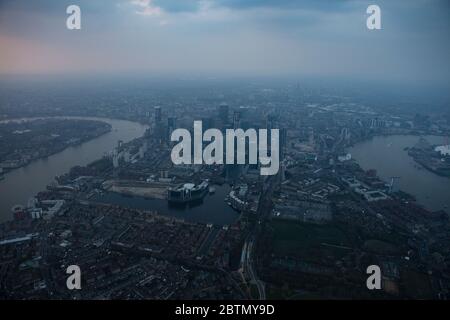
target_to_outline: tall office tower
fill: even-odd
[[[113,156],[112,160],[113,158],[113,166],[114,168],[118,168],[119,166],[119,157],[117,153],[118,152],[114,152]]]
[[[313,147],[315,146],[315,145],[314,129],[311,127],[310,127],[308,132],[309,138],[309,145]]]
[[[142,145],[139,149],[139,155],[140,159],[143,159],[145,156],[145,149]]]
[[[286,165],[283,160],[280,165],[279,174],[279,182],[281,183],[286,180]]]
[[[227,124],[228,123],[229,111],[229,106],[225,103],[221,103],[219,107],[219,117],[221,121],[223,124]]]
[[[162,120],[162,113],[161,108],[160,106],[156,106],[154,107],[155,117],[155,123],[160,123]]]
[[[348,141],[350,138],[351,137],[349,129],[345,127],[346,128],[342,128],[341,133],[341,137],[340,135],[341,140],[343,140]]]
[[[270,148],[272,144],[272,138],[271,129],[278,129],[277,117],[276,116],[273,112],[271,112],[267,114],[266,119],[266,127],[268,131],[267,135],[268,139],[268,147]]]
[[[280,159],[281,161],[284,160],[287,148],[287,129],[285,128],[281,128],[280,131],[280,138],[279,145]]]
[[[240,128],[240,112],[238,111],[234,111],[233,116],[233,128],[235,129]]]
[[[212,117],[204,117],[200,120],[202,120],[202,126],[204,131],[209,129],[213,128],[213,121]]]
[[[266,126],[268,130],[272,129],[276,129],[276,115],[273,113],[268,113],[266,119]]]
[[[161,144],[169,140],[169,137],[166,137],[166,131],[164,123],[162,121],[162,111],[160,106],[155,106],[154,109],[154,124],[153,128],[152,137]]]
[[[171,133],[176,129],[176,117],[168,117],[167,122],[167,128],[168,132],[167,136],[168,136],[170,140],[170,137]]]
[[[131,156],[129,152],[127,151],[125,151],[123,155],[123,158],[126,163],[132,162],[131,161]]]

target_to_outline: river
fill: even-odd
[[[108,123],[112,126],[112,130],[108,133],[96,138],[76,146],[70,147],[58,153],[42,159],[34,161],[27,165],[9,172],[4,175],[4,180],[0,180],[0,222],[11,219],[12,218],[11,207],[17,204],[27,205],[28,199],[40,191],[45,190],[46,186],[53,181],[55,176],[63,174],[67,172],[73,167],[77,165],[86,165],[100,158],[107,152],[111,151],[117,144],[119,139],[126,142],[142,136],[147,128],[145,125],[130,121],[90,117],[60,117],[58,118],[71,119],[98,120]],[[28,120],[33,120],[32,119],[17,119],[11,121]]]
[[[380,136],[358,144],[348,150],[363,169],[376,169],[378,174],[384,181],[389,182],[391,177],[396,176],[401,177],[395,183],[397,188],[414,196],[419,204],[430,210],[444,210],[450,213],[450,179],[435,174],[422,167],[413,160],[403,148],[414,146],[419,141],[419,136],[405,135],[397,135],[393,136]],[[432,144],[444,144],[444,138],[439,136],[426,136],[425,138]]]

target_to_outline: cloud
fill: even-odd
[[[218,6],[222,6],[236,9],[240,9],[259,8],[263,7],[268,8],[299,9],[308,10],[325,11],[325,12],[345,10],[346,6],[352,1],[346,0],[339,0],[337,1],[323,0],[306,1],[290,0],[222,0],[215,0],[214,3]]]
[[[133,0],[130,2],[134,5],[139,7],[139,9],[137,12],[138,14],[150,16],[159,16],[163,13],[161,7],[154,5],[152,0]]]
[[[159,6],[157,7],[163,8],[164,11],[172,13],[191,12],[199,11],[202,5],[202,2],[205,2],[205,0],[181,0],[183,1],[177,0],[153,0],[154,5]]]
[[[211,7],[215,7],[226,8],[234,10],[245,10],[259,8],[274,8],[290,10],[294,9],[313,10],[328,12],[345,10],[347,6],[354,1],[348,0],[338,0],[334,1],[326,0],[308,0],[304,1],[296,0],[152,0],[153,4],[167,12],[173,13],[201,11],[206,2]]]
[[[118,70],[148,72],[195,72],[255,74],[309,74],[327,76],[335,74],[352,76],[357,75],[380,78],[425,79],[436,82],[448,82],[450,46],[448,35],[450,17],[449,2],[440,0],[376,0],[382,10],[382,30],[375,32],[368,31],[365,23],[367,6],[372,0],[122,0],[38,0],[0,0],[0,48],[7,48],[0,64],[0,72],[60,70],[65,71],[78,70],[114,72]],[[65,28],[66,6],[75,2],[82,8],[82,30],[72,33]]]

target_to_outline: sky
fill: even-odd
[[[450,1],[442,0],[192,0],[0,0],[0,74],[108,74],[112,73],[208,75],[281,76],[349,77],[382,81],[421,82],[431,85],[447,85],[450,81]],[[81,7],[81,30],[67,30],[66,25],[66,8],[73,3]],[[371,3],[381,7],[382,30],[368,30],[366,26],[367,8]]]

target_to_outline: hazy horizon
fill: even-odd
[[[364,79],[370,81],[448,86],[450,70],[450,42],[448,38],[450,5],[447,1],[434,0],[432,7],[429,1],[418,0],[406,1],[297,1],[191,0],[138,0],[51,1],[47,0],[35,2],[3,0],[0,5],[0,75],[69,75],[110,74],[209,77],[303,77]],[[369,31],[366,27],[366,9],[369,4],[378,4],[382,11],[382,30]],[[66,7],[71,4],[80,5],[82,13],[82,30],[67,30],[65,24],[67,16]]]

